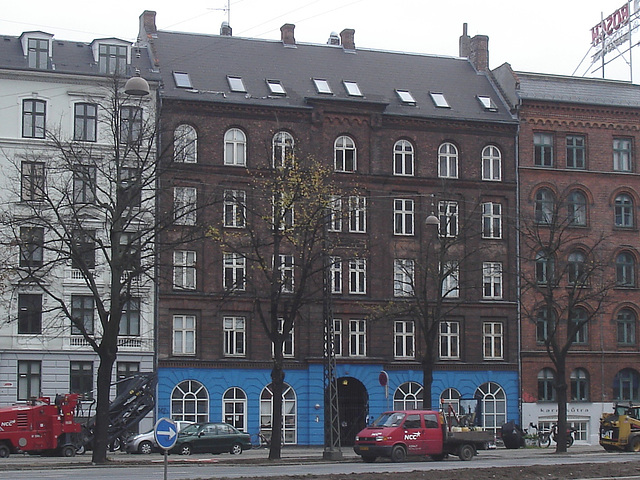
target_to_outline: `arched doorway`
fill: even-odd
[[[368,393],[364,385],[358,380],[352,377],[342,377],[337,380],[338,388],[338,410],[340,425],[341,446],[354,446],[356,434],[365,427],[368,414]]]

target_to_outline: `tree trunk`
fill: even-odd
[[[566,380],[566,359],[564,355],[558,359],[557,366],[557,373],[556,390],[558,405],[558,416],[556,440],[556,453],[567,452],[567,396],[568,388]]]
[[[273,407],[272,414],[272,432],[270,449],[269,454],[269,460],[281,459],[282,429],[282,414],[283,398],[282,398],[285,374],[284,373],[282,363],[282,343],[275,345],[275,354],[274,362],[271,374],[272,384],[272,403]]]
[[[92,456],[92,463],[97,464],[103,464],[107,462],[108,429],[110,422],[109,418],[110,396],[111,380],[113,365],[115,362],[116,356],[106,349],[98,352],[100,360],[97,375],[97,399]]]
[[[432,409],[432,393],[433,371],[433,363],[432,356],[429,348],[428,351],[424,356],[422,360],[423,380],[423,409],[430,410]]]

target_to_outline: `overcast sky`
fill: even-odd
[[[515,70],[569,75],[601,76],[601,72],[589,69],[591,50],[591,28],[599,22],[602,14],[605,18],[625,4],[625,0],[279,0],[230,0],[230,23],[236,36],[279,40],[281,24],[294,23],[296,42],[325,43],[332,31],[339,32],[345,28],[354,28],[356,47],[453,56],[458,56],[458,40],[466,21],[469,35],[483,34],[489,36],[490,67],[495,68],[508,61]],[[60,0],[3,0],[0,10],[0,34],[17,36],[25,31],[40,30],[53,34],[59,40],[91,41],[96,38],[113,37],[134,41],[138,31],[138,18],[145,9],[157,11],[156,23],[159,29],[177,31],[219,34],[221,22],[227,19],[227,0],[192,0],[183,2],[174,0],[108,0],[104,2]],[[623,57],[605,67],[606,78],[630,80],[629,66]],[[640,83],[640,48],[636,48],[633,54],[633,83]],[[633,35],[634,44],[640,41],[640,30]]]

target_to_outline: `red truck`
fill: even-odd
[[[495,440],[493,432],[483,430],[474,426],[464,426],[457,416],[431,410],[386,411],[370,425],[358,433],[355,440],[354,451],[366,462],[373,462],[379,457],[388,457],[394,462],[404,461],[407,456],[429,456],[435,460],[442,460],[449,454],[458,456],[463,461],[471,460],[478,450],[483,450],[495,447]]]
[[[81,434],[82,425],[74,422],[74,413],[78,400],[78,394],[56,395],[54,404],[51,404],[50,397],[42,397],[28,401],[27,404],[0,408],[0,458],[8,457],[10,453],[27,452],[34,453],[55,454],[67,457],[74,456],[77,449],[81,447],[83,443]]]

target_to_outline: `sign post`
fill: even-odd
[[[164,450],[164,480],[167,480],[168,456],[168,452],[175,444],[177,440],[177,424],[171,419],[163,417],[156,422],[154,429],[154,437],[158,446]]]

